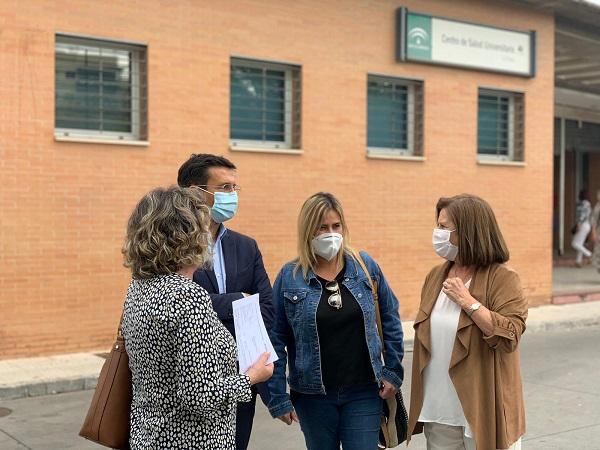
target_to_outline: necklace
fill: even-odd
[[[450,272],[452,272],[453,270],[454,274],[453,277],[457,277],[462,279],[463,281],[466,279],[470,278],[471,273],[472,271],[470,267],[466,269],[462,277],[459,273],[455,266],[453,266]]]

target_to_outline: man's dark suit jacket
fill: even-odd
[[[221,239],[226,276],[226,294],[219,294],[218,283],[213,269],[199,269],[194,273],[193,280],[203,287],[210,295],[213,307],[219,319],[235,338],[232,306],[232,302],[243,298],[243,293],[250,294],[260,293],[259,300],[261,312],[266,329],[271,330],[274,320],[274,307],[272,303],[272,288],[262,260],[262,256],[254,239],[228,229]],[[268,389],[261,383],[256,387],[264,403],[268,401]]]

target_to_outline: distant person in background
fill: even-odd
[[[592,240],[594,246],[592,258],[592,262],[595,268],[600,272],[600,190],[597,191],[596,203],[593,210],[592,215],[592,231],[593,235]]]
[[[593,254],[584,245],[591,230],[591,221],[592,209],[589,191],[585,190],[581,190],[579,194],[579,201],[576,208],[576,224],[574,228],[574,233],[571,245],[577,251],[575,267],[583,267],[583,257],[590,258]]]

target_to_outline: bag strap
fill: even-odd
[[[123,308],[117,332],[117,335],[118,339],[120,336],[122,339],[123,335],[122,330],[122,326],[124,315],[124,308]]]
[[[385,354],[385,348],[382,329],[381,316],[379,304],[378,287],[378,282],[372,279],[371,276],[361,255],[357,251],[356,255],[357,257],[357,261],[366,275],[370,283],[373,296],[376,316],[376,320],[378,332],[382,345],[382,353]]]

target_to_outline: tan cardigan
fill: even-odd
[[[525,417],[519,357],[518,344],[525,327],[528,305],[523,293],[517,273],[506,266],[496,264],[489,267],[478,269],[472,279],[469,290],[472,296],[491,311],[494,328],[493,336],[484,337],[483,333],[465,312],[461,311],[449,369],[449,374],[456,390],[466,418],[473,432],[477,450],[487,450],[506,449],[525,433]],[[434,268],[426,278],[422,291],[420,307],[414,323],[415,332],[409,421],[408,426],[409,436],[422,432],[423,423],[417,423],[423,403],[423,371],[431,358],[430,315],[452,264],[447,262]]]

